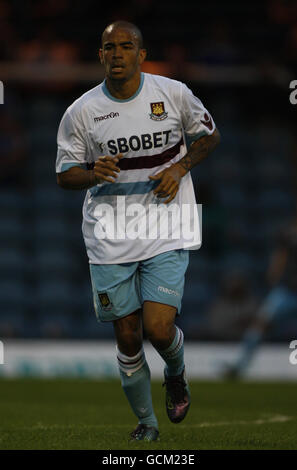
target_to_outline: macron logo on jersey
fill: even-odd
[[[98,122],[109,119],[110,118],[112,118],[119,117],[119,113],[117,112],[110,112],[109,114],[97,117],[94,118],[94,122]]]

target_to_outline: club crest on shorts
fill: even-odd
[[[99,293],[98,291],[99,302],[100,300],[101,307],[103,310],[108,311],[112,309],[113,305],[109,298],[107,293]]]
[[[168,116],[168,112],[165,112],[165,109],[164,102],[156,102],[154,103],[150,103],[151,109],[151,111],[150,118],[156,121],[161,121],[167,118]]]

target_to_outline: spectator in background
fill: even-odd
[[[271,257],[271,262],[268,271],[268,282],[272,287],[264,301],[258,310],[256,318],[244,334],[239,355],[235,362],[225,367],[224,374],[225,378],[236,378],[244,373],[256,351],[261,341],[272,327],[277,325],[280,322],[287,322],[290,317],[297,318],[297,213],[295,219],[283,229],[279,235],[277,246]]]
[[[40,29],[36,36],[30,40],[23,43],[19,46],[17,53],[17,58],[21,63],[30,64],[38,64],[43,67],[36,68],[35,73],[34,87],[43,91],[68,90],[75,86],[75,79],[71,80],[67,74],[65,76],[66,67],[80,62],[80,47],[74,42],[64,39],[56,39],[55,32],[49,27],[45,27]],[[54,77],[50,75],[55,67]],[[38,80],[38,73],[41,77],[40,83]],[[59,71],[58,78],[55,77]]]
[[[227,340],[231,341],[238,340],[252,320],[255,316],[255,312],[258,304],[256,297],[251,292],[249,282],[243,273],[234,271],[225,277],[222,284],[220,293],[218,297],[211,306],[209,312],[209,334],[217,340]]]
[[[51,26],[47,26],[41,28],[33,38],[20,44],[18,51],[18,59],[22,62],[50,64],[71,64],[79,61],[79,49],[75,42],[60,38],[57,39],[55,31],[53,30]]]

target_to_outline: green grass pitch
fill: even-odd
[[[159,420],[160,432],[160,441],[151,443],[128,443],[128,434],[136,427],[137,421],[127,403],[119,381],[115,380],[106,381],[78,380],[42,380],[28,379],[8,380],[0,379],[0,449],[103,449],[107,450],[124,449],[197,449],[297,449],[297,383],[264,383],[242,382],[235,383],[191,381],[192,404],[188,416],[180,424],[172,424],[167,418],[164,402],[164,389],[159,382],[153,382],[152,387],[154,407]]]

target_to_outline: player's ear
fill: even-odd
[[[139,65],[141,65],[144,61],[146,58],[147,53],[146,49],[140,49],[139,54]]]
[[[99,59],[102,65],[104,63],[103,56],[103,52],[101,48],[99,50],[99,54],[98,52]]]

